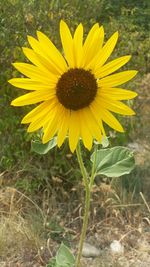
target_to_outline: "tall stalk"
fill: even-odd
[[[90,205],[90,197],[91,193],[90,189],[88,176],[84,165],[82,156],[81,152],[80,143],[78,143],[78,145],[76,149],[76,152],[80,168],[83,178],[85,189],[85,198],[84,211],[83,224],[80,239],[78,251],[76,260],[76,264],[75,267],[80,267],[80,261],[82,253],[83,245],[85,238],[88,224],[88,220]]]

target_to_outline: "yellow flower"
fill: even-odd
[[[22,106],[30,104],[41,103],[23,118],[22,123],[29,123],[28,132],[32,132],[42,128],[43,130],[43,143],[47,142],[55,135],[57,135],[57,143],[60,148],[68,134],[69,144],[72,153],[76,148],[79,138],[83,140],[84,146],[90,150],[92,146],[93,139],[101,141],[102,135],[105,135],[103,122],[107,124],[116,131],[123,132],[123,128],[112,112],[124,115],[135,115],[134,111],[120,100],[127,100],[135,97],[137,94],[129,90],[125,90],[117,87],[131,79],[136,75],[137,71],[133,70],[111,74],[131,60],[129,55],[121,57],[105,64],[112,52],[116,44],[118,37],[118,32],[115,32],[108,41],[104,45],[104,29],[96,23],[91,29],[83,44],[83,28],[82,23],[78,25],[73,36],[72,36],[68,27],[64,21],[60,21],[60,34],[64,53],[63,57],[48,37],[38,30],[36,39],[28,35],[28,40],[31,48],[23,48],[23,52],[32,64],[26,63],[14,63],[13,66],[28,78],[14,78],[8,81],[16,87],[27,90],[34,91],[14,99],[11,104],[15,106]]]

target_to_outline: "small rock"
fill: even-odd
[[[111,244],[110,245],[110,249],[112,254],[123,254],[124,252],[124,248],[122,244],[118,241],[117,240],[113,240]]]
[[[89,244],[85,242],[84,243],[82,252],[82,256],[87,258],[94,257],[92,258],[97,257],[100,255],[100,250],[96,248],[96,247]]]

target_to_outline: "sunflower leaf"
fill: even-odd
[[[48,142],[45,144],[44,145],[41,141],[37,140],[32,140],[31,145],[31,150],[39,154],[43,155],[47,153],[53,148],[57,145],[57,137],[52,138],[49,142]]]
[[[69,248],[62,243],[57,253],[56,258],[56,267],[73,267],[74,263],[75,263],[75,259]]]
[[[99,174],[104,175],[108,177],[118,177],[123,175],[128,174],[133,170],[135,166],[135,162],[133,154],[129,149],[124,147],[118,146],[117,146],[113,148],[103,149],[97,151],[95,167],[95,174]],[[91,157],[91,161],[93,162],[95,154],[95,152],[94,152]]]

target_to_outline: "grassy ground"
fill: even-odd
[[[50,184],[43,190],[39,190],[37,194],[26,194],[14,187],[16,181],[16,177],[6,184],[5,177],[1,179],[0,202],[0,266],[8,267],[29,267],[31,266],[40,267],[44,266],[51,267],[50,260],[55,254],[62,241],[75,252],[79,237],[82,223],[83,204],[83,186],[81,182],[69,191],[62,187],[62,183],[58,177],[53,177],[55,185],[52,189]],[[104,182],[94,187],[91,207],[90,220],[87,235],[87,242],[101,249],[101,255],[96,259],[82,259],[83,267],[84,265],[95,267],[102,266],[106,267],[113,266],[113,267],[130,266],[138,267],[143,266],[147,267],[150,262],[149,252],[150,252],[149,242],[150,208],[148,203],[148,199],[145,193],[140,193],[136,187],[137,183],[129,191],[127,186],[125,187],[123,179],[119,178],[109,184]],[[110,245],[113,240],[120,240],[125,249],[124,255],[112,255],[110,252]],[[143,155],[146,160],[149,158],[147,149]],[[144,173],[145,163],[140,170],[142,176]],[[130,179],[135,177],[139,173],[138,169]],[[139,157],[137,157],[137,162],[139,161]],[[145,179],[150,177],[142,177]]]

